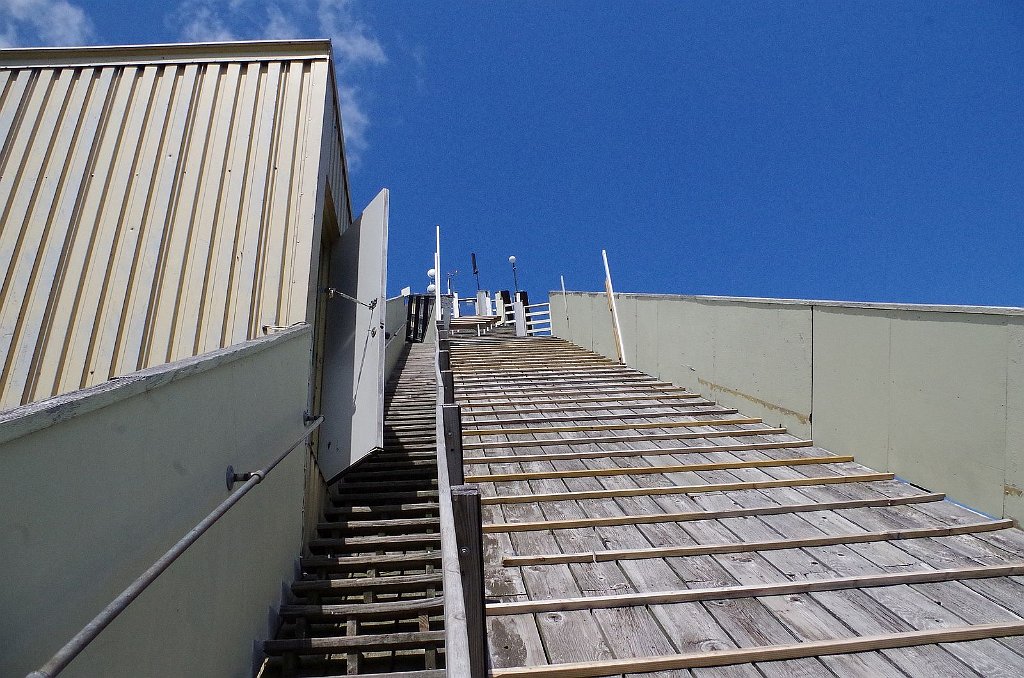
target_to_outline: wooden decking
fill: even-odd
[[[485,550],[489,641],[494,676],[779,676],[1021,676],[1024,667],[1024,534],[1010,524],[958,507],[939,494],[908,485],[824,450],[779,428],[614,363],[558,339],[518,339],[491,336],[450,341],[457,400],[462,406],[466,481],[478,483],[484,496]]]

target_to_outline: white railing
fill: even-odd
[[[552,328],[550,307],[550,303],[540,303],[524,306],[526,326],[526,333],[531,336],[551,336],[552,332]]]

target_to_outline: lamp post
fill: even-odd
[[[517,295],[519,291],[517,275],[516,263],[517,259],[514,255],[513,256],[509,256],[508,260],[511,265],[514,279],[515,291]]]

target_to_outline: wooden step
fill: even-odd
[[[415,502],[413,503],[370,505],[340,505],[327,508],[324,512],[325,517],[354,516],[368,516],[397,515],[401,516],[420,515],[427,513],[437,514],[439,507],[438,502]]]
[[[329,571],[347,571],[374,566],[386,569],[412,569],[411,566],[429,564],[435,565],[441,562],[441,551],[418,551],[399,554],[384,554],[348,556],[307,556],[300,559],[300,565],[304,571],[321,569]],[[385,568],[381,566],[391,566]]]
[[[392,651],[402,649],[414,649],[426,647],[438,647],[443,645],[445,633],[441,631],[399,633],[344,637],[330,637],[272,640],[264,641],[264,651],[270,655],[277,655],[287,652],[302,654],[324,654],[378,651]]]
[[[377,536],[355,536],[343,538],[316,538],[309,540],[309,549],[329,549],[335,551],[390,551],[403,550],[407,547],[414,546],[433,546],[440,547],[441,539],[440,534],[436,533],[426,534],[408,534]]]
[[[373,603],[310,605],[281,605],[280,615],[286,619],[299,617],[313,619],[333,621],[348,619],[395,619],[435,613],[443,609],[443,597],[436,597]]]
[[[424,478],[405,480],[374,480],[350,482],[344,482],[337,485],[333,494],[334,497],[346,496],[351,492],[373,492],[377,490],[427,490],[438,485],[436,478]]]
[[[379,531],[388,532],[404,530],[409,531],[438,528],[440,524],[439,518],[435,517],[392,519],[331,521],[318,523],[317,529],[324,531],[347,530],[355,532],[369,531],[374,532]]]
[[[299,580],[292,584],[291,589],[295,595],[303,595],[344,596],[361,594],[368,591],[377,592],[414,592],[431,588],[440,589],[443,581],[442,573],[431,573],[419,575],[405,575],[370,577],[355,577],[340,579]]]

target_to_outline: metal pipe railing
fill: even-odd
[[[264,468],[247,474],[248,478],[208,515],[187,533],[87,624],[40,668],[29,674],[26,678],[52,678],[60,673],[115,619],[152,583],[250,490],[258,484],[285,458],[305,441],[324,422],[321,415],[308,424],[299,438],[289,447]]]

